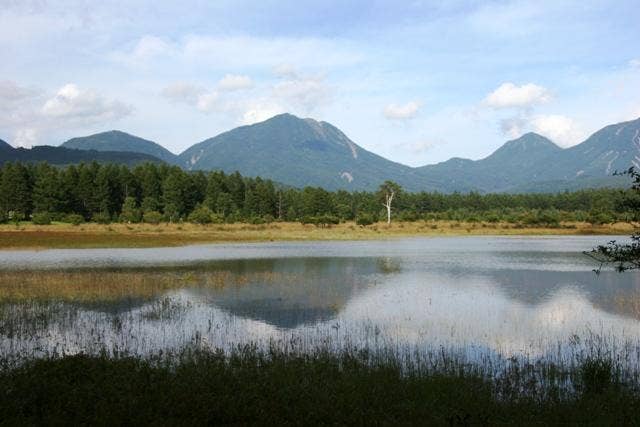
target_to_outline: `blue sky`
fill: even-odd
[[[361,146],[396,161],[414,166],[439,162],[452,157],[483,158],[507,140],[535,130],[564,147],[578,143],[601,126],[640,117],[640,5],[637,1],[337,1],[92,1],[0,0],[0,50],[4,53],[0,68],[0,137],[14,145],[58,144],[69,138],[116,128],[158,142],[175,153],[226,130],[285,112],[332,122]]]

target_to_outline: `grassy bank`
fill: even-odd
[[[632,386],[618,382],[615,367],[610,360],[589,359],[569,372],[561,372],[560,367],[536,367],[555,378],[566,376],[575,384],[575,392],[563,393],[552,384],[541,387],[525,381],[526,371],[512,370],[500,381],[491,381],[471,369],[424,370],[424,365],[401,369],[399,359],[389,358],[376,360],[357,353],[334,355],[323,353],[303,356],[274,353],[258,353],[249,349],[226,356],[220,353],[197,353],[181,358],[180,362],[151,361],[122,357],[115,358],[78,356],[29,362],[18,368],[4,368],[0,373],[0,419],[9,424],[184,425],[188,424],[275,425],[437,425],[554,424],[637,425],[640,419],[640,395]]]
[[[244,224],[218,224],[200,225],[187,223],[179,224],[115,224],[105,225],[90,223],[75,226],[70,224],[35,225],[31,223],[10,224],[0,225],[0,249],[92,248],[103,247],[144,247],[177,246],[200,243],[325,240],[355,240],[425,236],[490,235],[571,235],[594,234],[627,235],[633,231],[633,226],[626,223],[595,225],[584,222],[563,223],[556,227],[528,226],[524,224],[441,221],[417,221],[413,222],[396,222],[389,225],[380,223],[364,227],[349,222],[327,227],[296,223]]]

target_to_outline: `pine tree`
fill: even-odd
[[[28,169],[22,164],[18,163],[9,163],[4,165],[3,169],[2,178],[0,182],[0,207],[7,218],[20,219],[24,219],[30,217],[32,203],[31,192],[32,188],[31,179]]]
[[[61,205],[61,182],[60,184],[58,169],[45,163],[40,163],[35,170],[35,176],[32,196],[34,212],[39,213],[55,213],[60,211]]]

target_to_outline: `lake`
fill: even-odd
[[[190,347],[232,349],[245,344],[301,351],[319,348],[334,350],[345,348],[389,349],[406,353],[452,351],[467,360],[490,360],[527,359],[568,360],[590,351],[608,351],[636,368],[640,359],[640,273],[592,272],[599,265],[581,252],[612,239],[607,236],[566,236],[558,237],[469,237],[417,238],[382,241],[231,244],[145,249],[98,249],[26,251],[0,251],[0,357],[7,359],[105,351],[146,356]]]

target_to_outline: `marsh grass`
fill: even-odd
[[[549,366],[532,368],[583,381],[585,386],[572,393],[565,393],[555,386],[521,388],[524,371],[508,371],[499,382],[487,378],[481,369],[457,364],[454,359],[436,370],[426,359],[409,364],[396,354],[353,350],[336,353],[319,350],[313,353],[299,354],[273,349],[262,351],[247,345],[230,353],[187,349],[178,354],[166,354],[144,359],[129,356],[81,355],[34,360],[17,367],[3,367],[0,371],[0,388],[4,396],[0,401],[0,419],[9,424],[99,424],[158,425],[194,424],[273,425],[406,425],[585,424],[628,425],[637,423],[640,412],[640,395],[633,385],[621,383],[611,376],[614,362],[604,359],[591,359],[567,370]]]
[[[298,282],[300,277],[294,274],[287,274],[270,271],[242,272],[234,272],[226,270],[171,270],[165,271],[157,268],[153,271],[145,270],[57,270],[53,271],[49,270],[40,271],[36,270],[0,270],[0,304],[24,301],[58,301],[88,303],[93,302],[106,302],[133,299],[149,300],[160,296],[168,291],[186,288],[203,288],[218,289],[228,286],[242,286],[251,283],[262,283],[266,284],[281,283],[286,284]]]
[[[198,225],[189,223],[153,225],[145,224],[115,224],[105,225],[90,223],[77,227],[70,224],[57,223],[39,226],[28,223],[21,224],[18,229],[13,225],[0,225],[0,249],[90,248],[105,247],[142,247],[179,246],[198,243],[266,241],[343,240],[359,240],[416,236],[497,235],[547,235],[630,234],[634,229],[633,225],[625,223],[594,225],[585,222],[561,223],[553,228],[533,225],[502,223],[478,223],[428,220],[411,222],[394,222],[390,225],[379,223],[364,227],[347,222],[327,227],[318,227],[309,224],[291,223],[247,224],[243,223]]]

